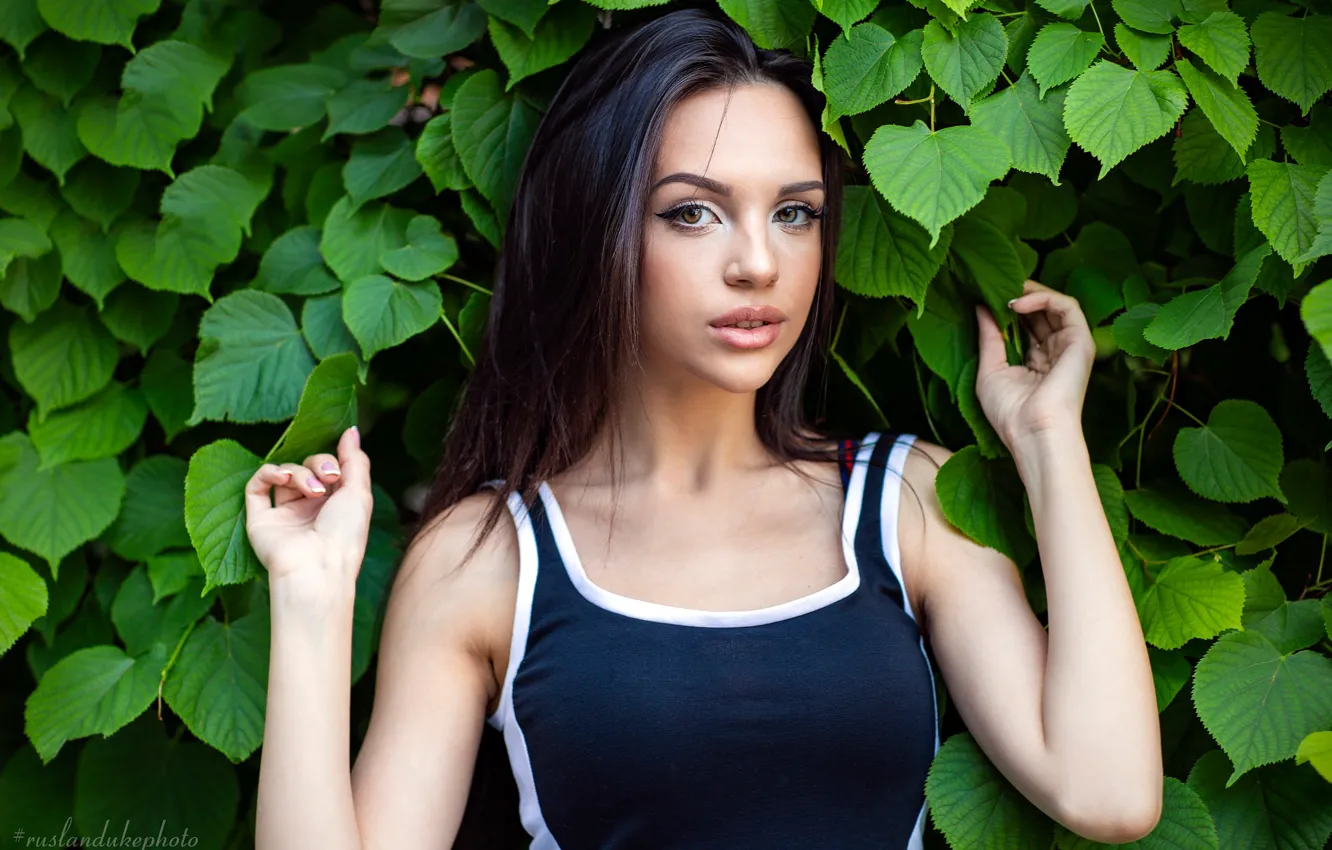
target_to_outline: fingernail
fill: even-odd
[[[316,493],[321,493],[325,492],[325,487],[320,483],[318,479],[312,475],[308,479],[307,483],[312,491]]]
[[[1011,299],[1007,302],[1007,306],[1011,309],[1014,303],[1017,299],[1018,298],[1013,298],[1015,299]]]
[[[353,438],[353,443],[354,447],[359,448],[360,446],[360,439],[359,430],[357,426],[353,425],[350,430],[351,430]]]
[[[332,475],[340,475],[339,471],[335,467],[331,461],[326,461],[321,464],[321,469],[324,473]]]

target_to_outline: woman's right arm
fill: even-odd
[[[294,565],[296,547],[278,547],[272,541],[291,542],[310,530],[259,521],[249,531],[265,545],[255,548],[269,569],[272,634],[264,744],[261,756],[255,849],[385,850],[408,846],[449,847],[456,836],[469,791],[487,705],[497,690],[488,650],[501,623],[511,622],[516,576],[516,534],[500,527],[464,570],[456,570],[490,494],[469,497],[444,521],[419,536],[405,555],[390,595],[379,647],[375,697],[369,728],[353,771],[350,767],[350,673],[355,578],[365,546],[359,511],[328,511],[338,496],[352,496],[363,486],[368,497],[368,468],[340,442],[339,453],[346,479],[328,495],[303,493],[304,509],[321,507],[341,521],[303,540],[318,568]],[[354,569],[330,561],[325,544],[355,560]],[[292,475],[288,490],[328,455],[307,458],[308,469]]]

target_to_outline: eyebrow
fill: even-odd
[[[666,176],[653,185],[652,193],[665,184],[676,182],[692,185],[725,197],[731,197],[733,188],[727,184],[704,176],[686,172],[678,172]],[[778,194],[783,195],[818,190],[825,190],[825,184],[820,180],[812,180],[785,184],[779,188]]]

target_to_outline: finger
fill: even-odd
[[[294,463],[283,463],[280,468],[291,472],[290,486],[305,496],[315,498],[324,496],[329,488],[317,478],[312,470],[302,465]]]
[[[1087,328],[1086,320],[1078,301],[1071,296],[1051,290],[1032,292],[1013,300],[1010,305],[1015,312],[1027,315],[1034,321],[1041,312],[1047,323],[1047,333],[1069,327]]]
[[[302,465],[314,473],[318,479],[331,489],[331,485],[340,480],[341,472],[336,456],[328,453],[317,453],[309,456],[305,459]]]
[[[975,308],[978,321],[979,358],[977,375],[978,379],[995,371],[1008,367],[1004,343],[999,327],[990,310],[983,305],[977,304]]]
[[[369,496],[370,490],[370,459],[360,447],[360,436],[357,428],[353,426],[343,432],[338,444],[338,456],[341,470],[342,486],[359,490]]]
[[[245,487],[245,503],[248,515],[255,516],[272,507],[270,494],[273,487],[285,485],[290,479],[291,473],[273,464],[266,463],[260,466],[248,481]]]

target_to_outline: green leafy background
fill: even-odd
[[[251,847],[270,640],[265,577],[244,534],[242,484],[262,460],[299,460],[357,421],[376,464],[375,515],[355,606],[353,747],[369,720],[376,643],[388,589],[488,312],[489,280],[524,151],[566,68],[599,28],[631,25],[673,9],[659,0],[346,0],[6,0],[0,4],[0,743],[0,846],[27,835],[96,835],[105,820],[144,834],[191,832],[202,848]],[[839,309],[829,416],[850,425],[916,432],[955,450],[936,485],[951,522],[1018,563],[1034,610],[1046,611],[1029,507],[1012,461],[977,405],[974,302],[989,305],[1006,325],[1011,356],[1024,353],[1005,305],[1029,275],[1080,300],[1099,347],[1083,420],[1099,489],[1150,648],[1166,758],[1164,814],[1143,848],[1322,848],[1332,834],[1332,569],[1324,570],[1332,516],[1332,261],[1332,0],[719,0],[759,45],[805,56],[829,102],[821,122],[851,162],[837,267]],[[928,777],[929,847],[1090,847],[1023,799],[967,734],[939,682],[945,741]]]

